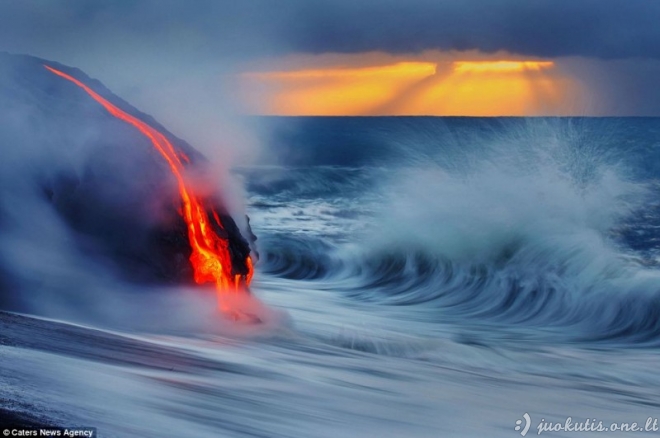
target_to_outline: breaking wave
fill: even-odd
[[[315,287],[332,290],[351,299],[391,306],[416,306],[438,322],[458,324],[485,323],[540,330],[559,340],[657,344],[660,334],[660,268],[657,263],[660,187],[654,179],[640,177],[617,148],[604,149],[573,135],[557,135],[557,130],[531,130],[526,128],[515,135],[497,136],[456,157],[429,153],[426,159],[410,160],[386,171],[379,167],[363,167],[359,169],[326,168],[322,173],[298,169],[293,173],[283,172],[278,187],[313,188],[314,193],[340,193],[346,204],[360,211],[358,225],[341,239],[317,233],[267,234],[261,243],[264,254],[260,269],[268,275],[316,283]],[[295,194],[278,192],[293,203],[300,199],[300,188]],[[342,210],[342,198],[323,201]],[[369,196],[354,189],[360,183]],[[340,216],[326,220],[342,221]]]

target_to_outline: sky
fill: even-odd
[[[240,129],[227,137],[237,114],[326,115],[593,116],[660,116],[660,0],[201,0],[191,1],[157,0],[0,0],[0,51],[31,54],[81,68],[133,104],[197,142],[215,142],[222,131],[226,141],[248,141]]]

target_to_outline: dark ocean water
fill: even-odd
[[[278,159],[277,165],[243,169],[253,222],[260,235],[263,258],[260,269],[267,278],[286,278],[331,291],[349,302],[365,302],[384,307],[402,319],[423,320],[472,331],[486,343],[499,342],[500,329],[548,342],[630,346],[656,346],[660,340],[660,119],[380,118],[301,118],[297,119],[271,119],[270,156]]]
[[[6,322],[14,347],[4,350],[0,388],[17,412],[35,412],[52,422],[97,426],[102,436],[431,437],[521,436],[515,422],[528,412],[533,435],[539,422],[594,419],[608,426],[613,422],[643,423],[660,415],[660,378],[656,371],[660,357],[660,119],[536,119],[411,118],[259,118],[265,146],[259,162],[233,171],[245,188],[245,201],[260,253],[252,292],[279,316],[258,327],[237,327],[226,321],[198,330],[196,311],[214,306],[185,288],[167,293],[166,312],[152,309],[154,317],[129,312],[133,325],[142,318],[152,321],[149,330],[101,330],[34,319]],[[547,432],[548,436],[577,436],[577,432]],[[609,432],[607,436],[631,436],[624,432]],[[154,333],[153,320],[163,329]]]

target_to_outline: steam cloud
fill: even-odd
[[[185,304],[163,292],[160,285],[186,283],[192,274],[188,259],[190,251],[186,228],[176,210],[179,196],[166,164],[145,137],[132,127],[113,117],[81,90],[44,69],[43,60],[24,56],[0,55],[0,96],[4,115],[0,120],[0,141],[4,155],[0,169],[0,267],[2,273],[0,304],[3,308],[77,319],[102,315],[106,318],[123,314],[122,319],[145,316],[144,308],[149,306],[149,292],[158,293],[162,303],[176,302],[175,307],[199,306],[195,300]],[[199,153],[182,141],[168,134],[177,147],[195,160],[201,160]],[[126,109],[166,133],[155,121],[122,102]],[[96,82],[96,89],[116,101],[109,91]],[[132,306],[124,306],[126,300],[132,300]]]

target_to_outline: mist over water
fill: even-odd
[[[482,120],[476,119],[378,119],[364,121],[371,133],[386,129],[392,131],[381,137],[384,154],[369,156],[362,150],[356,154],[361,167],[325,165],[327,151],[318,152],[322,165],[289,169],[274,185],[284,187],[276,196],[264,195],[273,200],[290,191],[281,204],[269,205],[260,200],[254,203],[265,224],[280,222],[291,233],[267,244],[266,270],[292,278],[322,280],[324,288],[333,287],[351,297],[387,305],[413,305],[427,317],[445,323],[482,326],[485,322],[539,336],[552,328],[551,341],[628,338],[624,343],[656,342],[658,277],[657,247],[639,251],[639,236],[653,240],[657,219],[657,181],[635,165],[641,158],[632,153],[654,144],[654,138],[642,135],[657,122],[651,120],[523,119]],[[408,145],[398,157],[387,157],[414,123],[420,124],[415,136],[426,138],[428,142]],[[644,152],[650,159],[658,152],[649,147]],[[267,193],[267,187],[254,185],[256,193]],[[650,219],[646,224],[634,219],[641,215]],[[337,124],[330,119],[313,123]],[[319,144],[329,141],[320,134]]]
[[[654,413],[660,381],[653,371],[659,337],[660,283],[659,120],[650,119],[287,118],[266,118],[252,121],[264,128],[262,161],[234,169],[231,178],[244,186],[245,204],[260,255],[252,290],[261,302],[240,303],[262,317],[263,324],[240,324],[218,317],[213,291],[128,277],[104,255],[71,243],[71,227],[34,192],[15,211],[7,207],[19,190],[9,171],[3,174],[3,227],[3,269],[24,304],[23,311],[83,325],[9,315],[3,317],[2,387],[11,401],[2,408],[48,422],[94,425],[107,436],[439,436],[515,436],[514,423],[527,411],[534,420],[563,421],[566,417],[643,422]],[[127,177],[135,195],[146,180]],[[140,216],[160,224],[162,214]]]
[[[404,432],[427,437],[438,431],[458,436],[511,436],[515,420],[528,411],[534,419],[601,418],[607,421],[641,421],[651,415],[658,381],[648,369],[657,358],[660,275],[658,244],[659,207],[657,119],[550,119],[318,118],[314,119],[267,119],[274,127],[270,143],[279,166],[257,166],[239,171],[246,181],[251,218],[260,237],[261,262],[255,287],[268,301],[286,307],[298,331],[329,345],[370,357],[370,372],[378,375],[385,363],[418,376],[427,390],[410,393],[399,387],[395,404],[420,403],[418,411],[427,413],[422,421],[409,411],[396,417],[402,422],[385,433],[374,420],[374,430],[391,437]],[[393,388],[396,384],[389,380],[378,388]]]
[[[573,422],[659,424],[660,264],[660,118],[248,117],[243,114],[483,114],[660,116],[660,2],[467,0],[183,1],[0,1],[0,436],[7,425],[96,427],[99,437],[302,437],[306,438],[511,437],[539,435],[541,424]],[[183,176],[223,244],[234,244],[213,268],[211,283],[231,265],[230,284],[250,283],[252,259],[256,268],[249,294],[228,295],[222,314],[214,285],[195,285],[194,246],[181,207],[187,197],[148,137],[98,104],[103,99],[162,134],[180,159]],[[71,82],[45,69],[44,64],[83,82],[104,98],[97,101]],[[547,436],[575,437],[594,433],[546,432]],[[630,437],[636,433],[610,430],[605,436]]]

